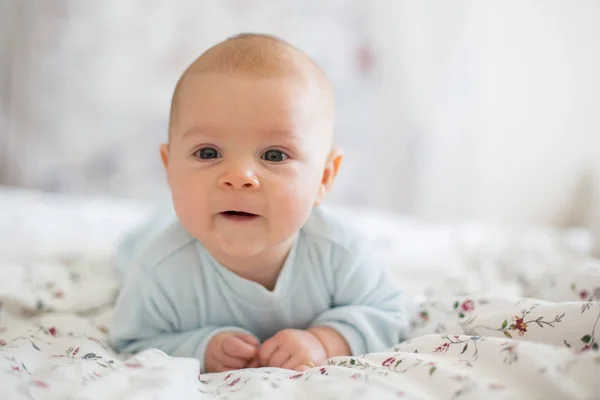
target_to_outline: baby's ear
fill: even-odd
[[[165,172],[167,172],[168,174],[169,154],[169,145],[167,144],[162,144],[160,147],[160,152],[161,158]]]
[[[325,198],[330,191],[332,187],[339,170],[343,158],[343,154],[342,149],[334,148],[330,153],[327,159],[323,173],[321,184],[315,202],[315,206],[319,205]]]
[[[160,145],[160,157],[163,163],[163,168],[164,166],[165,170],[168,168],[169,164],[169,145],[165,143]]]

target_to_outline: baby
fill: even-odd
[[[172,98],[168,144],[162,145],[161,154],[171,191],[177,221],[157,236],[127,267],[110,337],[117,350],[131,353],[154,347],[174,356],[199,358],[202,373],[263,366],[302,371],[323,363],[327,358],[380,351],[403,341],[408,325],[402,295],[370,248],[364,236],[334,212],[320,205],[332,187],[342,160],[341,152],[333,146],[334,104],[331,86],[319,67],[305,54],[275,37],[245,33],[228,39],[206,51],[182,74]]]

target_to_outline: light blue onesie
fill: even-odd
[[[230,330],[252,333],[262,342],[285,328],[305,329],[314,326],[327,326],[335,329],[346,339],[354,355],[385,350],[406,339],[408,319],[402,294],[369,246],[366,238],[333,210],[320,206],[313,210],[308,220],[295,237],[292,249],[284,264],[273,291],[269,291],[261,285],[238,276],[218,263],[199,242],[190,236],[178,222],[173,223],[159,235],[128,265],[123,268],[124,280],[110,334],[110,340],[118,351],[133,353],[150,348],[157,348],[173,356],[194,357],[199,359],[204,373],[204,353],[209,340],[217,333]]]

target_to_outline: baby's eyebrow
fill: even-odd
[[[270,139],[282,139],[297,140],[301,139],[297,132],[293,129],[275,129],[271,130],[268,130],[264,132],[265,136],[269,138]]]
[[[263,130],[258,134],[262,134],[268,140],[282,140],[299,141],[301,137],[295,129],[281,129],[271,129]],[[189,137],[198,136],[212,137],[219,136],[219,130],[213,127],[207,126],[193,126],[185,130],[181,135],[181,140],[187,140]]]
[[[217,130],[213,128],[204,126],[194,126],[183,132],[180,139],[184,140],[191,136],[202,135],[211,136],[216,134]]]

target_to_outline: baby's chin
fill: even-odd
[[[218,237],[221,235],[215,235],[210,241],[209,250],[213,252],[229,258],[238,259],[245,259],[257,257],[272,249],[272,248],[267,241],[258,237],[248,238]]]

